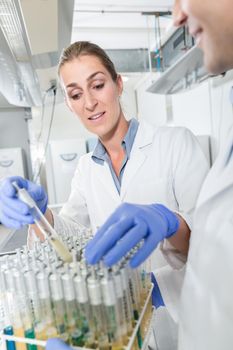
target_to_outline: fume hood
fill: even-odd
[[[52,82],[56,81],[56,67],[61,50],[70,43],[71,37],[73,9],[75,0],[0,0],[0,67],[1,71],[0,82],[0,95],[12,105],[26,107],[37,106],[41,105],[42,101],[43,92],[51,87]]]

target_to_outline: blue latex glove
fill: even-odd
[[[85,249],[85,256],[88,263],[95,264],[103,258],[104,262],[108,267],[116,263],[122,258],[144,238],[144,243],[130,260],[130,267],[138,267],[152,252],[157,246],[159,242],[172,236],[179,229],[179,220],[177,216],[167,208],[161,204],[141,205],[123,203],[107,220],[101,228],[97,232],[95,236],[87,245]]]
[[[74,349],[72,348],[64,342],[61,340],[57,338],[50,338],[52,339],[48,339],[46,343],[46,348],[44,349],[49,350],[70,350]]]
[[[163,298],[156,279],[153,273],[151,273],[151,282],[153,283],[152,300],[152,305],[156,307],[154,308],[158,308],[162,306],[165,306]]]
[[[34,223],[34,219],[30,213],[30,209],[27,204],[23,202],[17,198],[16,190],[12,184],[12,182],[16,181],[20,188],[25,188],[36,203],[39,208],[42,212],[44,214],[46,210],[48,201],[46,192],[44,191],[43,187],[35,184],[30,181],[18,176],[17,176],[7,178],[1,183],[0,188],[0,222],[7,227],[11,228],[18,229],[25,225]]]

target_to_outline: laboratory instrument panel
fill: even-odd
[[[65,264],[59,257],[53,247],[46,241],[42,242],[36,242],[33,249],[29,251],[25,245],[24,250],[18,249],[10,255],[5,255],[0,258],[0,318],[1,340],[0,349],[15,350],[42,350],[48,338],[59,337],[75,348],[82,349],[120,350],[127,349],[133,349],[138,350],[144,348],[150,332],[152,315],[150,274],[146,272],[143,266],[133,270],[128,267],[127,259],[109,269],[101,263],[94,266],[87,265],[83,256],[83,248],[91,236],[89,229],[84,229],[77,233],[76,237],[63,234],[62,239],[72,254],[73,261]]]

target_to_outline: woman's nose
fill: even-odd
[[[187,20],[187,16],[182,9],[181,2],[181,0],[175,0],[175,2],[173,8],[173,25],[177,27],[181,27],[184,26]]]
[[[93,97],[91,93],[86,93],[85,96],[85,108],[90,111],[93,111],[98,102],[97,102],[96,98]]]

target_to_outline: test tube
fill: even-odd
[[[41,319],[41,323],[37,325],[36,330],[35,328],[37,340],[38,339],[45,340],[49,338],[55,337],[58,335],[53,315],[52,307],[51,303],[49,285],[48,274],[43,270],[36,274],[36,278],[38,289],[38,294],[40,302]]]
[[[63,261],[67,262],[71,262],[72,261],[72,257],[68,249],[64,244],[54,229],[48,221],[45,216],[40,210],[34,201],[29,194],[24,188],[20,188],[16,182],[12,182],[13,185],[17,191],[18,195],[18,197],[30,207],[31,215],[33,216],[34,220],[35,223],[40,230],[44,236],[46,238],[47,238]]]
[[[79,318],[75,295],[74,287],[72,278],[67,265],[66,266],[66,272],[61,276],[65,302],[66,314],[67,323],[68,331],[72,345],[79,346],[83,347],[84,343],[84,336],[81,328],[81,324],[79,323],[78,325],[78,318]]]
[[[27,338],[35,338],[35,334],[32,323],[31,313],[28,305],[28,301],[24,282],[23,276],[21,272],[17,270],[14,270],[14,278],[16,294],[20,315],[21,320],[20,321],[21,327],[19,328],[24,330],[23,334],[18,333],[18,336],[24,336]],[[28,344],[26,345],[28,350],[37,350],[37,346],[32,344]],[[20,344],[20,349],[22,345],[24,349],[26,344],[22,343],[18,343],[16,344]]]
[[[114,283],[114,287],[116,295],[117,301],[117,308],[119,311],[119,326],[121,329],[121,333],[124,345],[128,344],[127,329],[127,323],[126,316],[128,309],[127,305],[125,305],[126,300],[124,298],[123,286],[121,277],[118,266],[113,266],[112,270],[113,272],[112,274]]]
[[[124,310],[118,310],[117,298],[116,297],[113,279],[112,279],[110,274],[109,274],[107,269],[105,267],[104,271],[104,275],[101,279],[100,284],[101,282],[101,287],[103,298],[103,302],[105,307],[105,311],[107,324],[107,329],[108,335],[111,345],[112,350],[122,350],[124,346],[121,333],[121,329],[119,313]]]
[[[27,291],[28,298],[32,315],[32,319],[34,327],[35,326],[41,322],[40,307],[40,302],[38,297],[38,293],[36,281],[35,274],[33,270],[32,271],[28,265],[26,269],[23,273],[25,284]]]
[[[88,297],[87,285],[85,280],[83,276],[81,274],[80,268],[80,264],[76,262],[76,273],[73,280],[75,289],[76,299],[78,304],[80,321],[81,321],[81,327],[84,334],[85,343],[85,347],[88,348],[93,348],[96,346],[95,341],[94,335],[92,331],[93,330],[92,319],[90,315],[90,307]]]
[[[128,278],[130,295],[132,304],[134,317],[134,318],[136,322],[139,318],[139,302],[140,300],[137,285],[137,281],[134,280],[134,277],[132,269],[126,268]],[[141,331],[139,327],[137,334],[138,347],[141,349],[142,347],[142,340]]]
[[[110,345],[108,339],[107,332],[105,315],[102,302],[101,291],[100,283],[96,277],[94,267],[92,267],[91,271],[91,275],[87,277],[87,285],[90,303],[91,305],[91,313],[93,324],[93,331],[95,335],[95,339],[97,340],[98,344],[98,348],[101,350],[110,350]]]
[[[59,274],[55,270],[50,274],[49,278],[49,282],[51,293],[55,322],[58,334],[65,342],[68,342],[69,338],[67,331],[66,324],[64,317],[65,313],[65,308],[63,294],[61,279]]]
[[[7,296],[8,306],[9,306],[10,318],[12,322],[13,330],[14,335],[20,337],[24,337],[24,330],[20,314],[19,308],[18,301],[15,297],[15,292],[14,273],[14,269],[8,269],[4,271],[4,277],[6,285]],[[17,350],[26,350],[26,343],[16,342],[15,345]]]
[[[8,335],[13,335],[13,330],[12,323],[10,320],[10,314],[8,306],[7,296],[6,289],[5,280],[2,271],[0,267],[0,314],[1,326],[3,330],[3,334]],[[15,343],[16,342],[12,341],[7,340],[6,343],[7,350],[16,350]]]
[[[124,308],[127,324],[127,331],[129,337],[132,333],[134,324],[134,319],[133,308],[131,299],[130,294],[128,277],[126,269],[124,266],[121,266],[120,270],[120,274],[123,288],[123,292]]]

